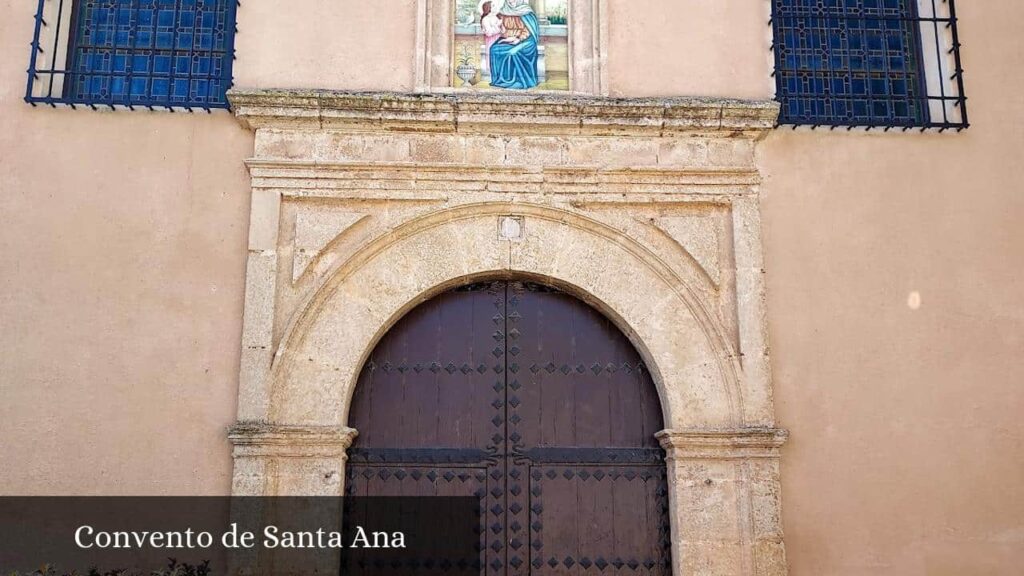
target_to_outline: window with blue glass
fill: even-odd
[[[236,0],[40,0],[26,100],[37,103],[102,106],[193,108],[227,108],[226,92],[231,83]]]
[[[771,0],[773,5],[774,50],[777,97],[781,103],[780,123],[795,125],[903,128],[965,128],[967,123],[954,0]]]

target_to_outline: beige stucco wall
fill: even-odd
[[[1024,79],[1010,72],[1024,66],[1024,40],[1015,28],[1024,18],[1024,5],[1013,1],[957,2],[972,127],[962,134],[880,134],[776,131],[759,149],[767,179],[762,200],[777,416],[792,434],[783,456],[784,520],[792,574],[990,575],[1019,573],[1024,559],[1024,263],[1024,162]],[[910,292],[920,293],[920,309],[908,307]]]
[[[416,31],[416,0],[387,0],[370,2],[355,0],[290,0],[285,10],[277,2],[263,1],[248,3],[238,12],[236,85],[248,88],[309,88],[410,91],[413,87],[413,68]]]
[[[608,59],[610,91],[613,96],[666,96],[673,95],[712,96],[757,99],[773,97],[774,87],[769,77],[771,34],[769,26],[770,4],[766,1],[752,0],[608,0],[609,23]]]
[[[1024,104],[1024,43],[1015,28],[1024,17],[1024,6],[1015,0],[959,3],[972,128],[964,134],[879,134],[778,131],[760,145],[763,217],[777,415],[792,437],[783,451],[783,516],[792,575],[1013,575],[1024,561],[1024,363],[1024,274],[1023,196]],[[13,0],[0,1],[0,440],[0,493],[227,493],[232,466],[224,429],[235,419],[250,186],[242,161],[251,154],[252,137],[227,114],[106,113],[31,108],[21,101],[31,30],[31,5]],[[771,96],[766,2],[751,0],[609,0],[608,72],[613,95]],[[410,90],[414,82],[415,0],[300,1],[280,10],[268,2],[247,2],[240,11],[236,79],[238,86]],[[920,292],[920,309],[908,308],[908,295]]]
[[[31,107],[22,101],[32,28],[32,7],[14,0],[0,4],[0,494],[217,494],[230,490],[230,455],[224,429],[234,420],[248,212],[248,178],[241,160],[251,152],[251,135],[239,127],[229,113],[117,113]]]

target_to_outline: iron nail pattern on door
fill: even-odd
[[[496,281],[465,286],[438,296],[410,312],[379,343],[362,370],[351,408],[350,425],[361,432],[351,450],[346,475],[346,494],[364,496],[474,496],[481,499],[481,563],[469,570],[485,574],[671,574],[668,495],[664,454],[653,436],[662,426],[661,408],[652,378],[631,343],[607,318],[572,296],[543,285],[518,281]],[[434,570],[465,571],[466,567],[437,565]]]

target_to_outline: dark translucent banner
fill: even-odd
[[[337,498],[307,497],[0,497],[0,574],[91,574],[198,576],[312,574],[397,575],[402,574],[480,574],[481,526],[480,501],[475,498],[449,497]]]

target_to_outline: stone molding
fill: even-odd
[[[342,195],[347,188],[341,184],[350,179],[358,179],[362,198],[367,198],[369,190],[380,192],[419,192],[442,198],[455,190],[536,193],[586,193],[592,200],[606,193],[608,202],[623,198],[623,192],[665,195],[683,193],[697,193],[738,195],[751,194],[750,187],[761,183],[761,177],[755,169],[747,167],[673,169],[669,168],[606,168],[595,166],[550,166],[538,169],[510,166],[483,166],[464,164],[419,164],[407,162],[377,163],[345,162],[323,162],[312,160],[254,160],[246,162],[255,185],[262,188],[277,188],[287,195],[328,197]],[[310,188],[308,180],[319,179],[319,184],[314,193],[302,192]],[[678,197],[664,200],[679,202]]]
[[[659,136],[694,132],[732,136],[740,134],[759,136],[773,128],[778,116],[779,103],[768,100],[745,100],[713,98],[605,98],[574,95],[499,93],[407,94],[388,92],[354,92],[311,90],[235,90],[229,92],[228,97],[236,116],[248,128],[257,129],[266,127],[336,129],[381,132],[407,132],[521,135],[552,135]]]
[[[666,452],[668,459],[736,459],[759,458],[779,458],[780,449],[788,439],[788,430],[773,428],[751,428],[749,429],[717,430],[662,430],[655,435]]]
[[[315,457],[346,457],[346,452],[359,432],[354,429],[342,426],[287,425],[247,422],[241,422],[229,428],[228,437],[234,448],[234,457],[294,457],[298,458]]]

